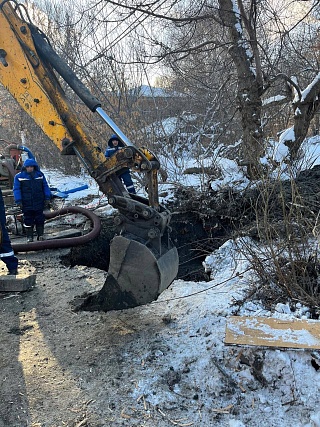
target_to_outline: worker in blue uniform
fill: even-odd
[[[8,270],[8,275],[18,275],[18,258],[14,254],[8,232],[6,226],[6,219],[5,208],[1,188],[0,190],[0,212],[1,234],[0,257],[5,264]]]
[[[36,227],[37,239],[39,241],[44,239],[44,230],[45,216],[43,211],[49,207],[51,196],[51,192],[44,174],[40,170],[36,160],[30,158],[25,160],[21,172],[15,175],[14,181],[13,192],[15,203],[22,208],[24,220],[24,225],[27,237],[27,242],[33,242],[33,232],[34,226]]]
[[[105,152],[105,156],[108,158],[112,156],[120,149],[124,147],[124,144],[120,140],[116,134],[115,134],[113,135],[112,135],[108,142],[108,146]],[[132,194],[136,194],[135,188],[130,174],[130,170],[128,168],[124,168],[126,169],[120,174],[119,173],[119,177],[124,184],[128,192]]]

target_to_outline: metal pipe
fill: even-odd
[[[126,146],[134,146],[134,145],[129,139],[114,122],[105,112],[101,107],[97,107],[95,111],[95,112],[99,114],[102,119],[108,124],[111,129],[115,132],[122,142],[124,142]]]
[[[54,218],[60,215],[71,213],[80,213],[90,219],[93,225],[93,229],[85,235],[77,237],[57,239],[53,240],[49,240],[39,241],[27,243],[12,243],[12,247],[15,253],[20,252],[36,251],[40,251],[45,249],[49,249],[66,248],[76,246],[87,243],[92,240],[96,238],[100,234],[101,228],[101,220],[97,215],[90,211],[84,208],[72,206],[61,209],[57,211],[48,212],[44,212],[46,219]]]

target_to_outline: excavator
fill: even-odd
[[[53,49],[46,35],[31,22],[26,7],[13,0],[1,0],[0,5],[0,82],[58,148],[63,155],[76,155],[91,177],[95,179],[101,192],[107,196],[109,202],[118,212],[114,219],[116,233],[110,244],[110,258],[107,280],[103,288],[103,299],[116,294],[118,299],[126,301],[124,305],[131,307],[142,305],[154,301],[170,285],[177,275],[179,262],[178,253],[170,238],[170,227],[171,213],[159,203],[158,180],[159,160],[148,148],[135,146],[106,113],[98,100],[87,88],[68,65]],[[105,158],[98,143],[94,141],[78,118],[60,83],[61,77],[93,114],[97,113],[124,145],[113,157]],[[125,167],[145,175],[149,196],[145,197],[135,194],[128,193],[118,176]]]

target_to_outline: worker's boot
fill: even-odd
[[[44,239],[44,225],[36,225],[37,239],[39,241],[43,241]]]
[[[25,226],[27,241],[27,243],[33,242],[33,226]]]

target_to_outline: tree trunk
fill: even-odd
[[[229,51],[236,68],[238,80],[237,97],[239,111],[241,115],[243,134],[243,144],[241,164],[247,166],[249,178],[255,178],[259,173],[259,160],[264,151],[263,144],[261,124],[261,110],[262,106],[261,97],[262,89],[257,80],[256,73],[253,66],[253,56],[246,41],[242,31],[242,25],[239,10],[235,9],[233,0],[219,0],[221,23],[227,28],[231,44]]]
[[[292,161],[296,159],[300,147],[307,135],[311,122],[315,115],[319,111],[320,105],[320,72],[311,83],[302,92],[296,83],[292,88],[294,96],[292,103],[294,114],[294,130],[292,139],[284,138],[283,142],[288,146],[290,153],[290,160]]]

